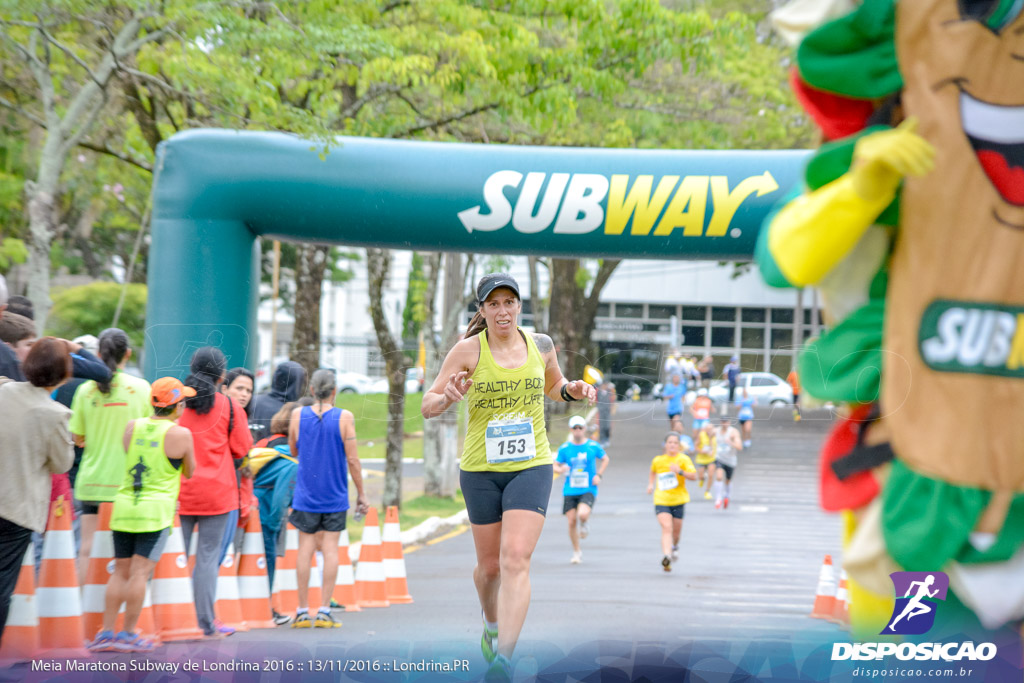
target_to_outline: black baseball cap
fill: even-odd
[[[476,293],[478,302],[483,302],[496,289],[502,287],[508,288],[514,291],[517,297],[521,299],[518,285],[515,279],[507,273],[492,273],[482,277],[478,283]]]

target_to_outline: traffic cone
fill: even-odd
[[[192,583],[187,568],[188,564],[179,517],[175,515],[174,524],[160,559],[156,565],[151,583],[151,596],[156,626],[163,641],[170,641],[202,638],[204,634],[198,625],[195,613]]]
[[[355,596],[355,586],[353,566],[349,554],[349,539],[348,530],[344,529],[339,536],[338,549],[338,573],[332,597],[338,603],[344,606],[346,612],[361,611]]]
[[[30,542],[24,556],[14,591],[12,595],[6,624],[0,644],[0,663],[5,663],[30,659],[39,651],[39,624],[37,612],[37,602],[35,592],[34,546]]]
[[[834,622],[842,626],[849,626],[850,622],[849,613],[849,597],[847,579],[847,574],[845,570],[841,570],[839,583],[835,599],[835,603],[831,619]]]
[[[222,623],[239,631],[248,631],[242,612],[240,601],[238,578],[238,564],[234,553],[229,549],[219,567],[214,611]]]
[[[109,526],[114,503],[104,502],[99,505],[98,526],[93,537],[93,543],[82,593],[84,631],[89,638],[101,631],[105,604],[106,585],[114,571],[115,563],[112,533]]]
[[[241,556],[238,567],[238,583],[239,603],[243,618],[249,628],[275,628],[270,608],[270,593],[263,537],[258,510],[253,510],[246,524]]]
[[[400,604],[412,603],[413,599],[408,591],[406,573],[406,568],[400,536],[399,512],[397,506],[389,506],[386,511],[382,542],[382,552],[387,600],[391,603]]]
[[[40,649],[52,657],[90,657],[91,653],[82,646],[85,641],[80,590],[78,583],[72,524],[72,505],[63,495],[51,504],[50,517],[44,537],[43,553],[37,592]]]
[[[285,534],[285,554],[276,565],[275,571],[273,593],[277,596],[278,606],[278,611],[283,614],[294,614],[298,607],[296,567],[298,548],[298,530],[288,521]]]
[[[810,617],[831,620],[835,605],[835,597],[837,590],[837,586],[831,556],[826,554],[820,571],[813,608]]]
[[[371,507],[366,518],[363,534],[359,559],[355,573],[355,590],[357,601],[360,607],[388,607],[390,604],[387,598],[386,583],[382,560],[381,537],[377,508]]]

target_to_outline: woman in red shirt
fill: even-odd
[[[231,511],[239,509],[239,493],[235,471],[236,463],[246,455],[253,445],[244,410],[236,400],[221,393],[218,388],[225,378],[226,360],[224,354],[215,347],[203,347],[196,351],[192,358],[186,385],[196,390],[196,396],[186,399],[186,409],[178,424],[189,429],[193,436],[196,466],[191,478],[182,480],[179,498],[179,512],[186,548],[190,547],[192,533],[197,530],[198,538],[193,584],[197,621],[207,636],[222,637],[235,631],[223,625],[215,618],[214,608],[221,546]]]

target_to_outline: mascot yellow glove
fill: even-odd
[[[841,260],[846,256],[881,213],[893,200],[900,183],[906,175],[922,176],[934,167],[934,148],[915,132],[917,121],[911,118],[895,129],[866,135],[856,143],[852,169],[837,180],[791,202],[779,212],[769,227],[768,247],[781,272],[792,285],[799,287],[817,284]]]

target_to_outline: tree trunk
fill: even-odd
[[[544,298],[540,291],[539,268],[541,261],[539,257],[529,256],[528,259],[530,278],[530,296],[534,325],[535,330],[540,333],[546,333],[548,328],[548,304]]]
[[[57,132],[50,130],[47,134],[43,150],[40,156],[40,167],[35,181],[25,182],[25,188],[29,221],[27,272],[27,296],[33,303],[36,328],[41,334],[44,329],[52,302],[49,297],[51,260],[50,255],[51,244],[58,225],[58,210],[57,199],[60,172],[66,156]]]
[[[401,507],[402,493],[402,465],[404,430],[405,377],[408,364],[402,351],[389,329],[383,309],[383,290],[390,266],[391,252],[385,249],[367,248],[367,268],[369,284],[370,311],[380,349],[384,358],[389,388],[388,397],[388,421],[385,478],[383,505]]]
[[[588,293],[578,280],[576,275],[582,266],[580,259],[553,259],[550,266],[550,286],[549,333],[559,351],[559,360],[563,374],[570,380],[580,379],[586,365],[597,357],[591,340],[601,292],[621,260],[607,259],[602,261]]]
[[[308,379],[320,365],[320,332],[322,285],[330,247],[321,245],[305,244],[298,248],[297,266],[295,276],[295,317],[291,345],[289,354],[291,359],[299,363],[305,368]]]

